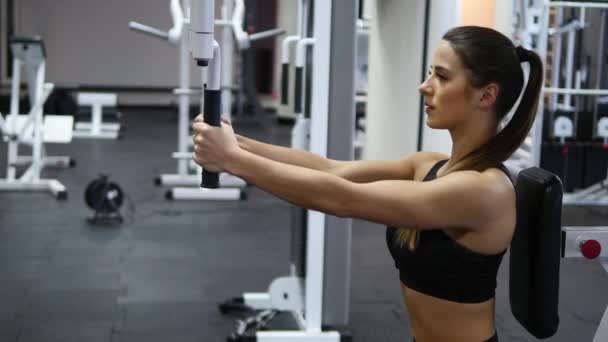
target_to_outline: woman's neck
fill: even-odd
[[[457,129],[450,130],[450,134],[452,139],[452,151],[449,161],[445,164],[445,169],[448,169],[467,155],[489,141],[492,137],[496,135],[496,124],[488,121],[487,123],[478,122],[471,121],[471,124],[467,127],[460,127]]]

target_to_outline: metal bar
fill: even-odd
[[[273,29],[256,33],[249,36],[249,39],[251,42],[263,39],[275,37],[283,34],[287,31],[286,30],[281,28],[275,28],[277,29]]]
[[[233,101],[232,95],[233,77],[233,71],[234,65],[233,61],[234,53],[234,47],[235,43],[231,25],[222,27],[220,35],[221,35],[221,44],[220,44],[222,52],[221,73],[221,116],[226,119],[231,120],[232,116],[231,110]],[[229,13],[231,13],[233,8],[233,0],[224,0],[222,6],[222,18],[229,22]]]
[[[9,15],[6,0],[0,0],[0,84],[7,82],[8,78],[7,72],[8,74],[7,51],[7,43],[6,39],[8,38],[7,28],[8,22],[8,17]]]
[[[580,2],[558,1],[545,1],[545,5],[549,7],[567,7],[590,8],[608,8],[608,3],[588,2]]]
[[[532,130],[532,134],[533,142],[532,146],[533,166],[540,166],[542,141],[542,129],[544,113],[544,103],[542,93],[541,95],[537,110],[537,114],[535,120]],[[537,51],[542,62],[546,64],[548,37],[549,12],[547,7],[543,6],[540,18],[540,31],[538,35],[538,42]]]
[[[14,58],[13,63],[13,72],[12,79],[10,113],[9,115],[11,120],[10,127],[4,128],[12,134],[17,134],[17,120],[19,109],[19,88],[21,73],[21,62],[18,58]],[[16,179],[16,167],[13,163],[18,157],[18,146],[19,142],[11,140],[8,144],[7,179],[12,180]]]
[[[606,9],[602,9],[601,13],[600,36],[600,45],[597,51],[597,64],[598,64],[596,76],[596,89],[601,89],[601,84],[604,64],[603,57],[605,49],[605,42],[607,11]],[[598,102],[599,98],[597,95],[594,102],[593,117],[593,137],[597,137],[598,131],[597,127],[598,119]]]
[[[574,61],[575,39],[576,30],[570,30],[568,33],[568,42],[566,62],[566,76],[565,89],[571,89],[573,83]],[[564,99],[564,103],[567,108],[571,107],[571,102],[572,104],[571,97],[572,93],[566,93]]]
[[[132,21],[130,22],[129,23],[129,28],[133,30],[138,31],[151,36],[165,40],[168,40],[169,35],[168,34],[168,33],[152,27],[136,22]]]
[[[551,87],[559,88],[560,69],[561,63],[562,39],[562,35],[560,34],[555,36],[555,47],[553,50],[552,70],[551,83]],[[552,113],[557,109],[558,101],[558,94],[554,93],[550,97],[549,108]],[[557,8],[556,21],[558,26],[562,24],[563,18],[563,8]]]
[[[548,93],[565,94],[578,95],[597,96],[601,96],[608,95],[608,89],[581,89],[561,88],[545,87],[542,92]]]
[[[180,40],[179,53],[179,88],[174,91],[178,96],[178,101],[179,105],[178,112],[178,131],[177,144],[178,152],[188,152],[189,143],[189,116],[191,89],[189,89],[190,85],[190,58],[187,34],[183,34]],[[179,160],[177,163],[177,174],[184,175],[188,174],[188,160]],[[179,92],[179,90],[183,90],[183,92]]]
[[[329,76],[331,37],[331,23],[332,1],[317,1],[314,5],[314,26],[315,38],[314,61],[311,114],[310,147],[311,152],[326,157],[328,148],[327,143],[328,139],[327,134],[328,121],[329,89],[330,81]],[[323,273],[325,241],[325,214],[316,211],[308,210],[308,227],[306,263],[307,267],[305,288],[306,292],[305,298],[306,316],[306,331],[307,335],[321,332],[322,316],[323,283],[324,277]]]
[[[558,20],[558,26],[557,28],[549,29],[548,32],[551,35],[560,35],[565,33],[569,33],[578,29],[579,29],[583,28],[583,24],[578,20],[573,20],[568,23],[567,24],[560,27],[559,25],[560,25],[562,20]],[[563,11],[563,9],[558,7],[558,11]]]
[[[34,169],[34,180],[39,181],[42,168],[41,162],[43,154],[42,150],[43,138],[42,125],[43,127],[43,105],[46,100],[46,96],[51,93],[49,92],[45,94],[44,84],[45,80],[45,61],[42,61],[37,68],[36,80],[34,85],[27,85],[35,88],[35,104],[30,115],[34,116],[35,123],[34,126],[34,144],[32,148],[33,161],[32,166]]]
[[[26,137],[25,134],[31,124],[35,121],[36,115],[35,113],[43,110],[43,106],[54,87],[53,83],[47,83],[43,88],[41,97],[38,99],[36,101],[31,109],[26,122],[22,126],[18,136],[20,140],[26,140],[30,137]]]

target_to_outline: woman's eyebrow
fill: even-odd
[[[440,65],[431,65],[430,68],[435,70],[436,71],[442,71],[448,73],[450,73],[450,71],[447,67]]]

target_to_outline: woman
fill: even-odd
[[[419,342],[469,342],[498,341],[494,321],[496,276],[499,265],[513,235],[516,220],[515,193],[510,177],[502,164],[522,143],[533,124],[542,81],[542,63],[534,52],[513,45],[509,39],[494,30],[478,27],[457,27],[446,33],[435,53],[428,77],[418,89],[424,98],[428,127],[449,130],[453,144],[451,156],[435,153],[419,152],[394,161],[338,161],[325,159],[310,153],[262,143],[235,134],[229,124],[225,123],[219,128],[206,125],[200,116],[193,122],[194,160],[212,171],[225,171],[240,177],[277,196],[296,205],[334,215],[368,220],[389,226],[386,232],[388,247],[399,271],[402,291],[409,315],[412,334]],[[516,102],[523,90],[521,101],[509,123],[497,133],[499,124]],[[530,63],[530,75],[526,86],[521,63]]]

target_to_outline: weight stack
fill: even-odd
[[[598,143],[590,143],[585,146],[584,153],[584,166],[583,187],[587,187],[606,179],[608,166],[608,144]]]
[[[570,192],[583,188],[583,178],[584,144],[577,142],[567,142],[563,144],[556,142],[544,142],[542,147],[541,160],[541,168],[542,168],[557,175],[562,180],[565,192]]]

